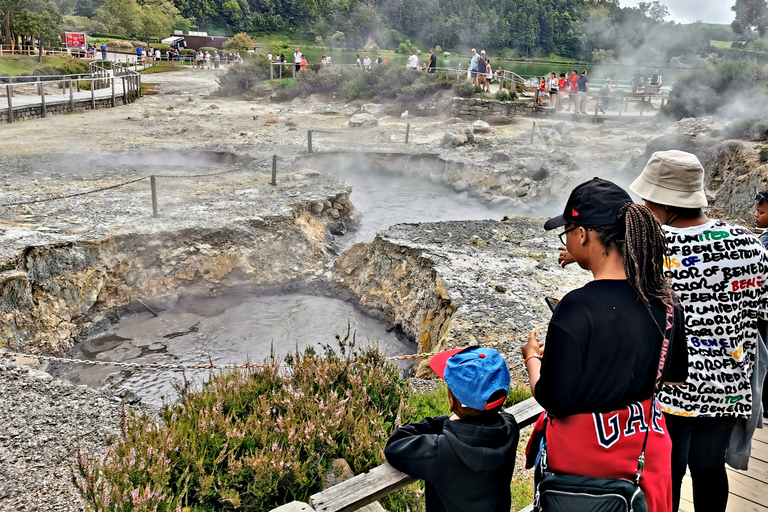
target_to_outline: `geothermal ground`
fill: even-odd
[[[149,314],[141,302],[170,316],[192,297],[219,298],[235,289],[256,295],[314,294],[349,301],[358,316],[363,312],[381,321],[380,330],[397,332],[413,352],[427,352],[477,343],[495,343],[517,373],[521,368],[517,337],[546,324],[549,314],[542,297],[559,297],[588,279],[584,271],[557,267],[557,237],[542,230],[539,218],[558,212],[573,185],[598,175],[625,185],[635,177],[652,149],[684,148],[697,153],[706,164],[712,204],[745,223],[751,193],[765,182],[754,143],[712,139],[712,120],[660,124],[577,123],[571,118],[537,118],[541,130],[531,143],[531,118],[506,119],[474,134],[474,143],[455,147],[440,147],[446,130],[471,132],[470,124],[449,117],[444,97],[432,102],[431,116],[402,119],[394,106],[367,106],[379,118],[372,128],[348,128],[349,117],[361,111],[362,103],[345,104],[315,96],[283,104],[209,97],[217,86],[213,72],[186,70],[144,76],[153,94],[124,107],[3,125],[0,188],[0,351],[84,357],[99,335],[117,336],[128,328],[118,320]],[[11,358],[0,364],[0,510],[82,510],[81,499],[70,483],[68,465],[76,447],[102,454],[117,431],[122,394],[130,398],[129,410],[152,410],[125,390],[124,375],[115,371],[103,379],[86,369],[75,369],[71,378],[108,388],[97,391],[52,378],[44,369],[64,377],[71,368],[43,366],[28,358]],[[95,360],[179,360],[164,343],[147,342],[111,345],[93,356]],[[199,312],[171,333],[201,338],[198,323],[214,315]],[[158,216],[153,218],[149,175],[157,175]],[[276,186],[271,184],[272,155],[279,155]],[[307,154],[307,131],[313,129],[313,155]],[[421,363],[412,368],[420,378],[430,374]],[[90,195],[80,193],[135,181]],[[410,122],[410,144],[403,142]],[[277,350],[294,348],[289,340]]]

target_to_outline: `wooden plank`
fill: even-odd
[[[752,478],[743,472],[731,472],[728,474],[730,494],[735,495],[741,498],[758,504],[768,502],[768,485],[762,483]],[[768,510],[765,505],[761,505],[766,510]]]
[[[519,512],[533,512],[534,508],[533,507],[533,503],[532,503],[526,507],[525,508],[520,510]]]
[[[766,506],[750,501],[733,494],[729,496],[726,512],[766,512],[768,509]],[[764,502],[765,498],[763,498]]]
[[[768,486],[768,463],[752,458],[749,462],[749,471],[740,471],[729,468],[731,467],[726,466],[729,474],[742,474],[747,475],[751,478],[767,486]],[[768,489],[766,491],[768,494]]]
[[[314,510],[312,507],[305,503],[296,501],[294,501],[287,504],[281,506],[272,510],[271,512],[310,512]]]
[[[310,503],[316,511],[329,512],[350,512],[375,501],[417,480],[397,470],[388,464],[384,464],[337,485],[315,494],[310,497]]]
[[[751,448],[751,457],[750,464],[754,458],[764,462],[768,462],[768,444],[760,442],[753,442]]]
[[[349,512],[371,503],[415,481],[415,479],[395,469],[387,463],[362,474],[315,494],[310,497],[310,503],[316,511],[327,512]],[[534,398],[530,398],[505,410],[514,416],[521,428],[534,423],[543,410]]]
[[[753,436],[753,441],[757,440],[761,442],[768,443],[768,422],[766,422],[767,424],[761,429],[756,429],[756,430]]]

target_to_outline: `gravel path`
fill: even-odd
[[[6,359],[0,359],[0,509],[4,512],[37,511],[84,511],[83,501],[70,480],[70,464],[78,447],[93,456],[101,457],[107,452],[106,441],[119,433],[121,398],[112,394],[75,385],[67,381],[53,379],[49,374]],[[148,406],[141,405],[144,411],[153,412]]]

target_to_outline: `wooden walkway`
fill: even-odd
[[[42,102],[41,98],[39,94],[29,95],[14,93],[12,99],[12,103],[14,110],[32,106],[40,106]],[[71,102],[69,92],[66,90],[66,94],[58,93],[51,94],[46,91],[46,105],[53,105]],[[112,92],[111,87],[94,90],[94,99],[100,99],[111,98]],[[91,90],[86,91],[73,91],[73,99],[75,102],[83,100],[91,100]],[[115,96],[123,96],[123,81],[119,78],[115,80]],[[8,102],[7,98],[4,94],[0,99],[0,109],[4,110],[8,110]]]
[[[729,512],[768,512],[768,428],[757,429],[752,441],[752,451],[748,471],[736,471],[727,466],[730,488],[730,495],[727,510]],[[687,476],[683,483],[682,496],[679,512],[694,512],[691,481]]]

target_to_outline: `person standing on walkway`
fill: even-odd
[[[689,376],[684,386],[664,387],[659,397],[672,440],[673,511],[679,508],[682,481],[688,467],[692,478],[694,507],[697,511],[722,512],[726,510],[730,490],[725,464],[734,465],[733,457],[750,445],[755,424],[753,417],[760,408],[760,390],[752,380],[758,348],[757,318],[765,313],[768,296],[768,255],[757,238],[746,228],[707,217],[703,210],[708,204],[704,188],[704,169],[695,155],[680,151],[655,152],[638,178],[629,187],[641,197],[663,227],[669,248],[666,265],[671,284],[686,312],[685,330],[689,361]],[[735,447],[733,436],[737,436],[746,446]]]
[[[410,51],[410,55],[408,58],[407,67],[416,70],[418,69],[418,58],[415,53],[414,51]]]
[[[435,50],[436,49],[432,48],[430,49],[430,53],[428,67],[427,73],[435,73],[436,69],[436,57]]]
[[[562,111],[563,109],[565,94],[568,87],[568,82],[566,78],[566,73],[560,73],[560,77],[558,81],[558,103],[557,110]]]
[[[605,114],[610,105],[610,95],[612,92],[612,83],[611,78],[607,78],[604,86],[600,90],[600,97],[601,104],[600,111]]]
[[[295,47],[294,57],[295,71],[298,72],[300,71],[301,63],[301,58],[302,54],[299,51],[298,46],[296,49]]]
[[[102,57],[103,60],[107,60],[107,47],[105,43],[102,43],[100,49],[101,49]]]
[[[567,79],[569,83],[569,108],[565,111],[570,111],[572,106],[574,108],[574,112],[578,112],[578,86],[577,82],[578,78],[577,74],[577,70],[573,69],[571,73],[570,77]]]
[[[366,72],[369,72],[371,69],[372,62],[368,55],[366,54],[364,55],[363,64],[364,68]]]
[[[578,111],[583,114],[587,114],[586,109],[588,98],[588,94],[590,91],[587,75],[587,71],[583,69],[581,76],[576,80],[578,91],[579,108]]]
[[[546,411],[546,463],[553,473],[609,478],[631,478],[642,449],[645,453],[645,469],[638,478],[650,512],[669,512],[672,503],[670,456],[672,445],[658,400],[653,400],[658,384],[684,382],[688,371],[683,309],[673,301],[663,266],[666,246],[663,232],[649,208],[634,203],[626,191],[609,181],[596,178],[576,187],[566,203],[562,215],[548,220],[543,227],[547,230],[563,227],[560,237],[572,262],[591,272],[594,279],[581,288],[569,292],[556,307],[550,321],[544,346],[535,329],[521,349],[533,396]],[[541,432],[545,419],[540,418],[534,431],[534,437]],[[536,452],[539,444],[535,442],[529,447]]]
[[[468,71],[470,79],[473,84],[477,84],[477,74],[475,70],[477,65],[477,62],[480,57],[475,48],[472,48],[471,53],[472,57],[469,66]]]
[[[550,103],[550,107],[557,108],[558,98],[558,93],[559,83],[555,72],[551,72],[550,77],[548,84],[549,88]]]

